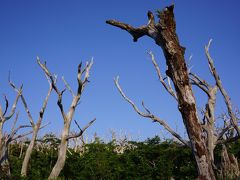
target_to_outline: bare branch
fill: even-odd
[[[15,126],[19,116],[19,112],[17,112],[15,119],[12,126],[11,133],[12,135],[15,129]]]
[[[118,90],[124,99],[130,104],[131,104],[131,105],[138,114],[144,117],[151,118],[153,117],[150,115],[151,114],[141,112],[135,104],[125,95],[120,86],[118,82],[119,80],[119,76],[117,76],[116,79],[114,79],[115,84]]]
[[[190,77],[191,81],[192,86],[193,85],[196,85],[198,87],[203,91],[209,96],[207,88],[201,83],[194,78]]]
[[[91,121],[82,129],[80,127],[76,120],[74,120],[75,123],[79,129],[80,130],[79,133],[70,135],[65,139],[68,140],[74,138],[76,138],[82,136],[82,135],[86,129],[90,127],[96,120],[96,118],[95,118]]]
[[[150,51],[147,53],[151,56],[151,60],[157,73],[159,80],[162,84],[169,94],[173,96],[175,100],[179,100],[177,98],[177,96],[172,87],[171,86],[169,78],[168,81],[168,85],[166,84],[163,78],[159,67],[155,59],[154,54]]]
[[[30,122],[33,128],[35,126],[33,118],[29,109],[26,101],[24,97],[22,92],[19,92],[21,91],[17,89],[14,83],[10,81],[10,77],[9,80],[9,82],[12,87],[15,91],[19,93],[24,106],[26,112],[28,116]]]
[[[37,62],[42,69],[45,73],[50,79],[54,90],[55,90],[58,95],[62,93],[58,90],[58,89],[56,85],[56,76],[52,75],[48,69],[46,65],[46,61],[44,64],[42,63],[41,62],[38,56],[37,58]]]
[[[150,110],[145,106],[144,101],[142,101],[142,105],[145,110],[148,114],[150,114]]]
[[[37,128],[41,128],[40,127],[44,113],[48,102],[48,100],[52,91],[53,87],[50,85],[48,92],[43,103],[43,105],[39,113],[39,117],[36,126],[37,124]]]
[[[9,82],[10,86],[14,88],[17,93],[18,93],[14,102],[12,106],[12,108],[10,113],[6,118],[5,116],[5,121],[8,120],[14,115],[18,101],[20,96],[21,96],[22,92],[23,85],[21,85],[20,89],[17,89],[15,85],[10,81],[10,73],[9,75]]]
[[[239,137],[238,135],[227,139],[220,139],[215,143],[218,144],[225,144],[233,142],[236,142],[240,137],[240,135]]]
[[[21,134],[11,138],[10,140],[9,138],[9,142],[11,142],[24,137],[29,135],[33,133],[33,131],[28,131],[28,132]],[[29,125],[29,127],[30,127],[30,126]]]
[[[51,80],[52,88],[54,89],[58,96],[58,101],[57,103],[61,112],[62,116],[65,122],[67,118],[65,113],[64,110],[62,102],[62,94],[64,93],[65,89],[63,91],[59,91],[56,85],[56,76],[52,75],[48,69],[45,62],[43,65],[40,60],[38,56],[37,58],[37,62],[42,69],[50,80]]]
[[[190,72],[189,74],[190,76],[190,80],[193,82],[191,82],[192,84],[197,86],[201,89],[209,96],[209,90],[211,87],[206,81],[202,79],[198,76],[197,75]]]
[[[232,126],[232,124],[228,124],[225,128],[223,128],[221,132],[219,134],[217,138],[217,141],[221,141],[221,140],[226,132],[229,130],[230,130],[230,129]]]
[[[10,141],[13,141],[18,139],[24,137],[33,133],[32,129],[31,131],[29,131],[25,133],[18,135],[14,137],[15,136],[11,137]],[[17,131],[23,128],[32,127],[29,125],[23,125],[21,126],[20,126],[16,129],[19,129],[13,134],[16,135]],[[40,129],[42,129],[51,123],[48,123],[44,125],[39,128]]]
[[[217,85],[221,93],[224,98],[225,103],[227,107],[229,116],[231,117],[231,122],[233,125],[238,134],[239,137],[240,135],[240,130],[237,123],[237,119],[232,109],[232,107],[231,100],[223,86],[220,78],[218,74],[214,65],[213,59],[212,59],[210,55],[209,50],[212,40],[213,39],[210,39],[208,44],[209,45],[205,46],[205,51],[209,65],[211,73],[212,71],[213,76],[215,79]]]
[[[211,88],[210,84],[206,83],[208,82],[204,80],[195,74],[190,72],[189,75],[194,78],[198,81],[208,89],[209,89],[210,86]]]
[[[81,89],[81,93],[84,89],[84,88],[89,81],[88,79],[89,79],[90,74],[90,70],[93,64],[93,57],[90,62],[89,64],[87,61],[86,65],[85,70],[84,68],[85,74],[83,81],[80,79],[79,80],[79,76],[78,74],[78,78],[79,88],[78,93],[79,95]],[[82,88],[81,86],[82,84]]]
[[[230,118],[231,117],[228,117],[226,112],[224,113],[222,113],[219,118],[221,118],[224,122],[224,126],[221,130],[221,131],[218,136],[217,140],[220,141],[224,141],[224,139],[229,139],[233,138],[233,130],[235,129],[232,124]],[[231,136],[229,136],[225,133],[229,132],[228,135],[230,132]],[[238,113],[237,111],[236,113]]]
[[[26,101],[22,93],[21,95],[21,99],[23,103],[25,110],[28,116],[30,122],[33,128],[35,125],[35,124],[32,116],[29,109]]]
[[[76,120],[74,120],[75,123],[80,131],[82,131],[81,127],[80,126]]]
[[[114,81],[116,86],[118,90],[122,96],[133,108],[139,115],[146,118],[149,118],[154,121],[152,122],[157,122],[161,125],[171,134],[181,142],[187,146],[190,147],[190,144],[185,140],[178,134],[172,129],[171,128],[166,122],[167,121],[162,120],[151,113],[149,109],[147,109],[143,102],[142,104],[147,113],[145,113],[139,110],[137,106],[133,103],[133,101],[128,98],[124,93],[121,88],[118,82],[119,78],[118,75],[117,77]]]
[[[74,98],[75,96],[75,95],[70,86],[66,81],[64,78],[64,76],[62,76],[62,79],[65,85],[65,86],[69,91]]]
[[[143,36],[147,35],[148,36],[152,37],[154,39],[156,38],[157,34],[156,35],[157,30],[156,26],[155,28],[154,16],[152,12],[150,11],[149,10],[147,14],[148,18],[148,24],[137,28],[131,26],[131,25],[114,20],[107,20],[106,23],[122,29],[127,31],[128,32],[132,35],[134,43],[135,42],[137,42],[137,40]]]
[[[25,135],[25,134],[18,135],[17,137],[14,137],[19,130],[24,128],[33,127],[30,125],[21,125],[19,126],[15,129],[12,130],[11,134],[9,134],[8,141],[9,143],[14,140],[22,137],[28,135],[32,133],[32,131],[31,131]]]
[[[5,116],[7,112],[9,104],[8,100],[6,96],[7,95],[4,95],[5,105],[5,109],[2,116]]]
[[[192,68],[194,67],[192,65],[191,67],[191,62],[193,55],[190,55],[189,60],[188,58],[188,62],[186,62],[187,67],[188,69],[188,73],[190,73]]]
[[[132,35],[133,39],[133,40],[135,43],[138,39],[139,38],[145,35],[148,35],[148,26],[142,26],[138,28],[135,28],[128,24],[124,23],[114,20],[110,20],[106,21],[106,23],[120,28],[127,31]]]

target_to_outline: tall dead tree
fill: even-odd
[[[21,176],[25,177],[26,175],[27,177],[27,171],[29,163],[31,156],[36,140],[39,130],[45,126],[41,127],[43,117],[47,104],[48,100],[52,90],[52,85],[50,81],[49,83],[50,87],[49,88],[47,95],[44,100],[43,105],[39,113],[39,116],[37,122],[35,123],[31,113],[29,109],[25,98],[23,94],[24,93],[19,92],[14,83],[9,80],[10,85],[14,88],[15,92],[16,91],[19,93],[24,106],[26,112],[30,123],[32,128],[32,136],[29,144],[26,151],[22,165],[21,172]]]
[[[162,76],[160,69],[157,64],[152,53],[150,51],[152,62],[157,72],[160,81],[164,87],[169,93],[178,102],[178,108],[182,116],[183,122],[186,128],[189,139],[189,141],[184,140],[181,136],[171,129],[165,120],[163,120],[151,113],[149,109],[142,103],[145,112],[140,111],[133,101],[127,97],[121,88],[118,81],[118,76],[115,80],[115,84],[122,96],[134,109],[138,114],[159,123],[169,132],[182,143],[191,148],[197,165],[198,173],[198,179],[216,179],[215,170],[213,150],[218,143],[223,143],[223,136],[229,128],[233,126],[237,133],[235,137],[239,135],[239,129],[237,124],[237,120],[232,110],[230,99],[223,87],[212,60],[209,54],[209,50],[210,42],[206,48],[206,53],[211,72],[216,81],[216,85],[212,86],[208,85],[206,81],[202,80],[197,76],[193,74],[189,74],[189,69],[188,69],[184,58],[185,48],[181,46],[176,31],[176,26],[173,9],[175,7],[172,5],[159,12],[158,16],[159,18],[159,22],[155,23],[153,12],[148,11],[148,24],[137,28],[125,23],[114,20],[108,20],[107,23],[125,30],[131,34],[135,43],[140,38],[145,35],[150,37],[155,41],[157,45],[161,47],[165,56],[168,69],[166,71],[167,78]],[[216,137],[215,124],[215,119],[214,115],[215,111],[216,93],[219,88],[225,100],[231,121],[228,127],[224,128],[222,132]],[[192,83],[198,86],[206,93],[208,97],[203,120],[198,116],[195,98],[192,89]],[[175,88],[171,88],[171,80]]]
[[[70,133],[70,128],[73,116],[74,116],[75,110],[78,104],[84,89],[86,85],[89,81],[89,76],[90,70],[93,64],[93,60],[92,59],[90,63],[87,62],[85,67],[82,70],[82,63],[79,64],[78,67],[77,81],[78,83],[77,93],[75,94],[68,83],[66,82],[64,78],[62,78],[63,81],[66,87],[70,92],[72,96],[72,100],[71,104],[67,113],[65,111],[62,101],[62,96],[65,90],[61,91],[58,88],[56,84],[56,76],[52,75],[50,71],[48,69],[46,65],[46,63],[41,63],[39,59],[37,61],[40,66],[44,72],[50,80],[53,88],[56,93],[57,93],[58,97],[58,99],[57,104],[60,110],[63,119],[64,125],[61,136],[61,142],[59,146],[58,154],[58,158],[56,163],[52,170],[50,175],[49,175],[48,179],[56,179],[59,175],[64,166],[66,158],[66,154],[68,145],[68,141],[73,138],[80,137],[88,127],[92,125],[92,123],[97,119],[94,119],[87,124],[84,128],[80,128],[76,120],[75,122],[79,129],[79,133],[74,134],[74,135]]]

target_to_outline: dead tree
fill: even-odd
[[[58,88],[56,84],[56,76],[52,75],[50,71],[48,69],[46,65],[46,63],[41,63],[39,59],[37,61],[40,66],[44,72],[50,80],[53,88],[56,93],[57,93],[58,99],[57,104],[60,110],[63,119],[64,125],[61,136],[61,142],[59,146],[58,154],[58,158],[56,163],[52,170],[50,175],[47,179],[56,179],[59,175],[64,166],[66,158],[66,154],[68,145],[68,141],[73,138],[80,137],[84,132],[96,119],[91,120],[83,129],[81,129],[76,120],[75,122],[78,127],[80,131],[79,133],[72,135],[70,132],[70,128],[73,116],[80,99],[83,91],[85,87],[88,82],[90,70],[93,64],[93,60],[92,59],[90,63],[87,62],[85,67],[82,70],[82,64],[81,62],[78,66],[77,82],[78,82],[77,94],[74,93],[70,86],[65,80],[63,77],[62,79],[66,87],[70,92],[73,98],[71,104],[67,113],[65,111],[62,101],[62,96],[65,90],[61,91]],[[84,77],[82,79],[82,77],[84,73]]]
[[[33,118],[29,109],[25,98],[23,94],[24,93],[19,92],[23,104],[28,117],[30,123],[32,128],[32,136],[29,144],[26,151],[22,165],[21,172],[21,176],[26,177],[27,175],[27,171],[29,163],[34,146],[36,141],[37,135],[39,131],[40,127],[43,128],[43,127],[47,126],[45,125],[42,127],[41,126],[44,113],[47,105],[48,100],[52,90],[52,85],[50,81],[49,83],[50,87],[49,88],[47,95],[44,100],[43,105],[39,113],[39,116],[37,122],[35,123]],[[19,91],[18,90],[13,82],[10,81],[10,78],[9,81],[9,82],[12,87],[15,91]]]
[[[3,126],[6,122],[12,118],[15,112],[16,108],[20,95],[20,93],[19,93],[18,93],[12,107],[11,111],[9,115],[7,115],[7,112],[9,108],[9,102],[6,96],[7,95],[4,95],[5,105],[5,109],[2,109],[2,106],[0,106],[0,167],[1,171],[3,171],[8,175],[6,176],[10,176],[10,169],[8,159],[8,148],[9,144],[11,141],[14,134],[14,127],[12,130],[10,134],[3,134]],[[20,88],[20,92],[22,91],[22,88]],[[15,120],[16,123],[16,120],[18,116],[17,116]]]
[[[0,176],[0,179],[1,178],[5,178],[9,179],[11,177],[10,168],[9,159],[8,161],[9,155],[9,147],[10,143],[18,139],[28,135],[32,133],[32,131],[29,131],[25,133],[18,135],[17,134],[17,133],[20,129],[32,127],[29,125],[21,125],[17,127],[15,127],[18,119],[18,114],[20,113],[17,113],[15,119],[10,133],[6,133],[2,136],[1,143],[2,143],[0,149],[0,173],[1,171],[0,175],[3,174],[3,177]]]
[[[164,87],[169,93],[178,102],[178,108],[182,116],[183,122],[186,128],[189,139],[189,141],[184,139],[172,129],[170,127],[165,120],[163,120],[151,113],[151,111],[142,103],[145,112],[141,111],[132,100],[127,97],[121,88],[118,81],[118,76],[115,80],[115,84],[122,96],[134,109],[138,114],[160,124],[169,132],[182,143],[191,148],[197,165],[198,173],[198,179],[216,179],[215,172],[216,168],[214,164],[214,148],[220,143],[227,142],[223,140],[223,136],[229,128],[234,127],[237,133],[235,138],[239,136],[239,129],[237,124],[237,120],[232,110],[230,99],[222,85],[218,74],[209,53],[210,42],[205,49],[211,73],[215,79],[216,83],[214,86],[210,86],[206,81],[202,80],[197,76],[193,74],[189,74],[189,69],[188,69],[184,58],[185,48],[180,45],[178,37],[176,33],[176,26],[173,9],[175,7],[172,5],[159,12],[158,16],[160,21],[156,23],[155,22],[153,13],[149,11],[147,15],[149,20],[147,25],[136,28],[130,25],[114,20],[108,20],[107,23],[125,30],[131,34],[135,43],[140,38],[145,35],[150,37],[155,41],[157,45],[161,47],[165,56],[168,69],[166,71],[166,78],[162,76],[160,69],[157,64],[152,53],[150,51],[152,62],[157,72],[160,81]],[[224,128],[222,132],[217,137],[215,129],[215,119],[214,115],[215,111],[216,95],[218,89],[220,90],[225,100],[231,121],[228,127]],[[191,84],[193,83],[204,91],[208,97],[203,120],[198,116],[196,103]],[[174,90],[171,85],[171,80],[174,86]]]
[[[31,127],[28,125],[21,125],[17,127],[16,128],[16,123],[18,119],[18,114],[20,113],[17,113],[11,130],[9,133],[3,133],[3,127],[4,123],[5,123],[12,118],[15,113],[16,108],[20,95],[21,97],[22,91],[22,85],[21,88],[17,90],[17,95],[12,107],[11,111],[9,115],[6,115],[9,107],[9,103],[7,98],[8,97],[4,96],[5,102],[5,108],[4,112],[1,106],[0,107],[0,176],[1,174],[0,178],[2,178],[9,179],[11,174],[10,171],[10,167],[8,159],[8,152],[9,144],[13,141],[28,135],[32,133],[31,131],[18,135],[17,134],[19,130],[24,128]]]

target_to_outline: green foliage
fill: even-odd
[[[95,142],[85,145],[85,153],[81,155],[79,152],[75,152],[71,149],[68,153],[66,163],[64,168],[60,175],[59,179],[72,179],[76,180],[87,179],[145,179],[169,179],[172,177],[175,179],[192,179],[196,178],[197,174],[193,158],[192,159],[191,150],[171,140],[162,142],[159,137],[156,136],[143,142],[127,142],[134,148],[129,148],[124,151],[124,153],[117,153],[115,149],[117,145],[115,141],[105,143],[99,139],[95,140]],[[46,146],[49,148],[44,148],[40,150],[35,149],[33,153],[29,168],[28,177],[27,179],[47,179],[48,176],[57,158],[57,150],[55,146]],[[18,145],[12,145],[10,159],[12,174],[14,179],[20,179],[20,175],[21,165],[23,158],[19,158],[20,149]],[[54,140],[53,144],[57,142]]]

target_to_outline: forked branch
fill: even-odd
[[[79,130],[79,133],[69,135],[66,139],[67,140],[74,138],[76,138],[82,136],[83,134],[86,130],[87,129],[96,121],[96,118],[95,118],[89,122],[84,128],[81,128],[77,121],[75,119],[74,121],[77,126]]]
[[[143,106],[146,111],[147,112],[144,112],[140,111],[138,107],[136,106],[132,100],[127,97],[121,88],[118,81],[119,81],[119,77],[117,76],[116,80],[115,78],[114,81],[116,86],[118,90],[121,95],[133,108],[140,116],[151,119],[153,122],[157,122],[161,125],[172,135],[185,145],[189,147],[190,147],[190,143],[185,140],[169,126],[166,122],[166,121],[159,118],[150,112],[150,110],[142,103]]]
[[[32,126],[33,128],[35,125],[33,118],[29,109],[26,101],[24,96],[23,95],[23,94],[19,88],[18,90],[16,86],[10,79],[10,75],[9,78],[9,83],[14,90],[19,93],[24,106],[26,112],[29,119],[30,123]]]
[[[21,85],[21,86],[18,90],[16,87],[14,87],[14,83],[13,85],[10,80],[10,75],[9,77],[9,82],[10,86],[11,86],[15,88],[16,89],[17,89],[17,95],[15,100],[12,106],[12,107],[11,111],[9,115],[4,117],[4,119],[3,117],[4,121],[6,121],[10,119],[11,119],[15,112],[20,95],[21,97],[23,85]],[[8,109],[8,105],[6,104],[6,108],[4,114],[3,112],[4,116],[6,114]],[[6,99],[6,95],[5,97],[5,101],[6,103],[9,101]]]
[[[148,24],[146,25],[141,26],[137,28],[134,27],[128,24],[124,23],[114,20],[107,20],[106,23],[120,28],[127,31],[128,32],[132,35],[133,39],[134,43],[135,42],[140,38],[145,35],[152,37],[153,37],[157,34],[155,32],[156,30],[154,20],[154,16],[152,12],[150,11],[149,10],[147,14],[148,18]]]
[[[205,46],[205,51],[207,58],[210,70],[213,76],[220,91],[223,97],[228,110],[228,113],[230,117],[231,122],[233,126],[237,132],[238,136],[240,136],[240,130],[237,123],[237,119],[232,109],[232,107],[231,100],[223,86],[219,75],[218,74],[215,67],[213,60],[210,55],[209,50],[212,40],[213,39],[210,39],[208,44],[209,45]]]
[[[178,101],[177,95],[176,94],[172,87],[169,78],[168,81],[168,85],[166,84],[162,75],[159,67],[155,59],[154,54],[150,51],[148,52],[149,56],[150,54],[151,60],[157,73],[159,80],[169,94],[174,97],[175,100]]]

